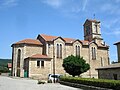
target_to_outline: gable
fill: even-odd
[[[73,47],[74,45],[78,45],[82,46],[82,42],[79,40],[75,40],[77,41],[73,42]]]
[[[89,46],[92,47],[96,47],[97,49],[98,45],[94,42],[89,43]]]
[[[65,40],[63,38],[59,37],[53,40],[55,41],[53,42],[58,43],[64,43],[65,45]]]

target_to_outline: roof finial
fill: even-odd
[[[93,15],[93,16],[95,20],[95,12]]]

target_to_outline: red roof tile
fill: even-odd
[[[71,43],[75,41],[77,39],[67,38],[63,38],[66,42],[67,43]]]
[[[78,40],[82,42],[83,45],[89,45],[90,42],[86,40],[82,40],[70,38],[64,38],[60,37],[66,42],[64,43],[72,43],[70,44],[74,43],[74,41]],[[52,41],[57,38],[59,37],[55,36],[47,35],[43,34],[39,34],[46,40],[44,41]],[[110,46],[104,45],[99,45],[98,43],[98,47],[103,47],[108,48]],[[94,22],[95,21],[97,20],[89,20],[90,21]],[[98,22],[99,21],[97,21],[97,22]]]
[[[32,58],[39,59],[37,58],[42,59],[52,59],[46,55],[36,54],[34,55],[33,55],[30,57],[28,58]]]
[[[47,41],[52,41],[57,38],[58,38],[58,36],[54,36],[42,34],[39,34]],[[66,43],[73,43],[71,42],[75,41],[75,39],[69,38],[63,38],[63,41],[64,39]]]
[[[59,37],[56,36],[47,35],[43,34],[39,34],[47,41],[52,41],[57,38]],[[78,39],[68,38],[63,38],[64,41],[65,39],[65,43],[72,43],[76,40]],[[83,44],[84,46],[84,44],[88,44],[89,42],[90,41],[80,40]]]
[[[8,68],[12,68],[12,64],[10,63],[8,63],[7,66]]]
[[[43,34],[39,34],[46,40],[44,41],[52,41],[58,37],[56,36],[52,36]]]
[[[83,44],[84,46],[84,44],[88,45],[89,43],[89,41],[84,40],[80,40]]]
[[[29,39],[26,39],[22,40],[18,42],[14,43],[15,45],[20,44],[31,44],[38,45],[42,45],[42,44],[39,40]]]

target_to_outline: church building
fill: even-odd
[[[18,77],[26,77],[40,79],[47,79],[48,75],[49,74],[53,74],[54,72],[57,74],[67,75],[69,74],[65,72],[63,66],[62,68],[63,60],[63,59],[71,55],[75,55],[74,56],[78,55],[84,58],[89,65],[90,63],[90,69],[86,72],[81,75],[81,77],[98,78],[98,73],[95,69],[99,67],[108,65],[109,63],[109,55],[108,50],[109,52],[109,46],[106,45],[101,36],[100,23],[100,21],[87,19],[84,24],[84,40],[70,38],[66,38],[59,36],[55,36],[43,34],[39,34],[36,39],[25,39],[12,44],[12,75]]]

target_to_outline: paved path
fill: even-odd
[[[37,84],[37,80],[24,79],[20,78],[15,79],[14,77],[14,79],[12,78],[0,76],[0,90],[81,90],[83,89],[74,88],[62,85],[58,84],[50,84],[52,83],[44,84]]]

